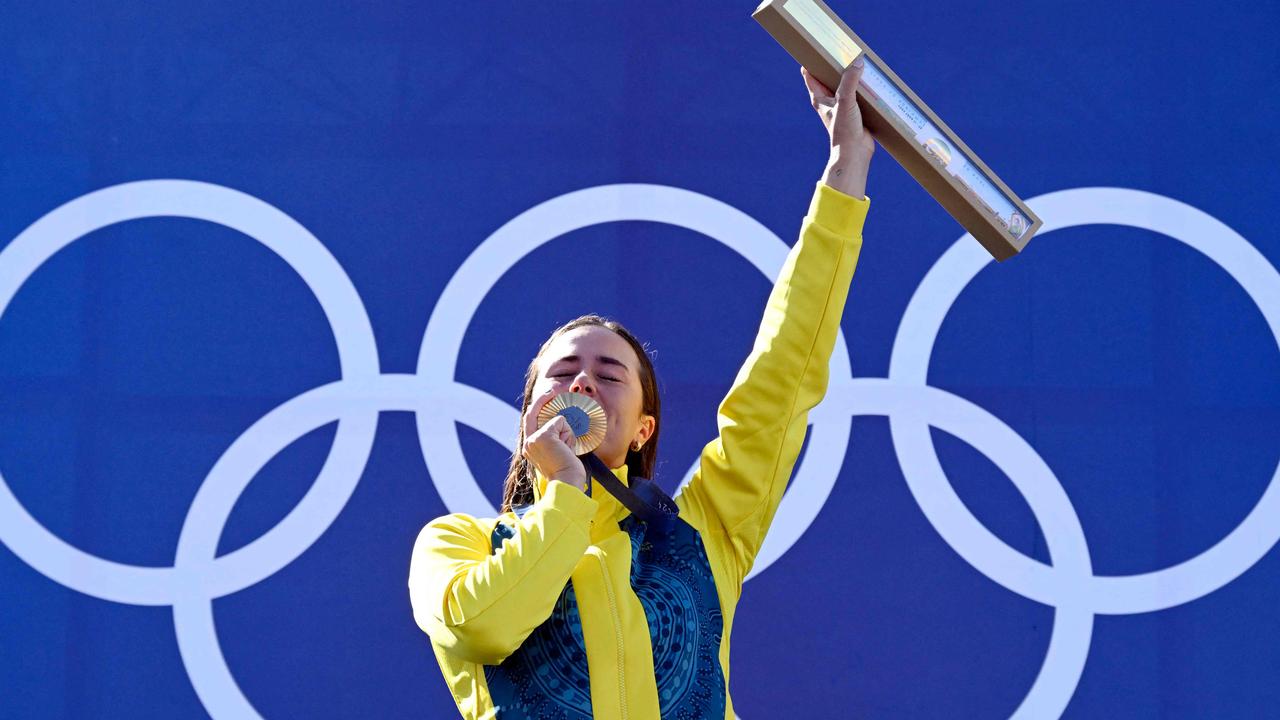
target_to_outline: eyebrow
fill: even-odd
[[[615,358],[608,356],[601,355],[596,357],[596,360],[602,364],[617,366],[628,372],[630,368],[623,362]],[[576,355],[568,355],[560,358],[552,362],[550,367],[561,362],[577,362],[582,359]]]

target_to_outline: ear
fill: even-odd
[[[630,446],[635,447],[638,445],[641,449],[651,436],[656,428],[656,421],[654,417],[650,415],[642,415],[635,435]]]

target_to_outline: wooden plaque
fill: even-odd
[[[988,168],[822,0],[765,0],[752,15],[806,70],[834,91],[845,68],[860,55],[864,56],[864,71],[856,94],[865,124],[877,141],[999,262],[1019,253],[1043,222]]]

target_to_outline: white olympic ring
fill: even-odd
[[[26,229],[0,253],[0,317],[27,278],[55,253],[90,232],[124,221],[162,216],[191,218],[221,224],[259,240],[296,270],[318,299],[335,334],[343,377],[372,377],[378,374],[378,360],[371,326],[355,288],[334,258],[312,234],[285,214],[252,196],[219,186],[189,181],[155,180],[118,185],[90,193],[57,208]],[[0,476],[0,537],[25,562],[55,581],[83,593],[111,601],[141,605],[170,605],[178,595],[178,588],[192,581],[179,567],[159,568],[120,564],[85,553],[55,537],[26,512]],[[297,508],[275,528],[248,545],[199,570],[217,572],[233,590],[250,585],[287,564],[327,528],[328,522],[318,527],[312,513],[326,514],[318,504],[324,502],[313,487]],[[372,427],[358,431],[358,423],[341,423],[333,446],[355,449],[372,444]],[[205,482],[201,494],[215,492],[213,484]],[[326,510],[335,516],[342,505]]]
[[[698,231],[735,249],[772,280],[781,266],[788,247],[767,229],[735,208],[697,193],[656,185],[610,185],[579,191],[550,200],[514,218],[479,246],[452,277],[427,324],[416,375],[381,374],[369,318],[347,275],[318,240],[295,221],[265,202],[228,188],[190,181],[158,180],[123,184],[87,194],[48,213],[0,251],[0,317],[24,282],[54,253],[93,230],[131,219],[162,216],[187,217],[225,225],[261,241],[295,269],[318,298],[337,340],[342,378],[287,401],[256,422],[228,448],[202,484],[184,521],[173,568],[122,565],[84,552],[57,538],[26,512],[0,475],[0,541],[33,568],[62,585],[102,599],[138,605],[172,605],[180,652],[201,701],[213,718],[259,717],[234,680],[221,651],[212,614],[212,600],[251,586],[277,572],[306,550],[340,514],[364,471],[380,411],[415,411],[421,448],[433,482],[450,511],[493,512],[463,460],[454,423],[462,422],[511,447],[519,410],[453,379],[461,341],[479,303],[510,266],[541,245],[577,228],[623,220],[662,222]],[[1156,572],[1124,577],[1095,577],[1082,528],[1065,490],[1033,449],[1005,423],[962,398],[927,385],[928,358],[947,311],[969,281],[991,260],[966,234],[928,272],[908,306],[895,341],[888,378],[853,378],[843,334],[838,338],[828,398],[811,413],[814,434],[751,575],[783,555],[814,520],[839,476],[853,415],[886,415],[909,488],[928,520],[967,563],[1002,586],[1056,609],[1053,631],[1041,672],[1013,717],[1058,717],[1074,693],[1089,650],[1094,615],[1145,613],[1192,601],[1230,582],[1258,561],[1279,538],[1280,469],[1250,515],[1224,539],[1194,559]],[[1190,206],[1151,193],[1111,188],[1084,188],[1043,195],[1029,203],[1047,221],[1041,233],[1082,224],[1125,224],[1165,234],[1200,250],[1229,272],[1254,299],[1280,345],[1280,276],[1261,254],[1227,226]],[[1047,566],[1006,546],[969,513],[947,481],[932,445],[929,427],[942,429],[988,455],[1026,499],[1045,536],[1052,563]],[[339,432],[316,482],[286,518],[248,545],[219,558],[215,551],[231,509],[259,469],[297,438],[336,420]]]
[[[1053,566],[1047,566],[1014,550],[989,531],[965,507],[945,477],[928,429],[936,420],[929,412],[900,412],[888,414],[894,446],[913,498],[942,538],[979,572],[1014,592],[1057,609],[1054,632],[1042,671],[1014,717],[1058,717],[1065,710],[1082,673],[1090,639],[1093,614],[1135,614],[1166,609],[1200,598],[1235,579],[1262,558],[1280,537],[1280,466],[1254,508],[1228,536],[1194,558],[1163,570],[1130,576],[1097,576],[1092,573],[1086,542],[1073,506],[1051,471],[1022,441],[1009,463],[997,463],[1028,502],[1049,545]],[[1098,187],[1059,191],[1033,199],[1032,208],[1046,220],[1040,233],[1089,224],[1115,224],[1146,229],[1180,241],[1207,256],[1234,278],[1257,305],[1280,347],[1280,276],[1266,258],[1235,231],[1201,210],[1160,195],[1128,189]],[[889,382],[895,388],[926,387],[929,359],[942,321],[961,291],[991,260],[967,234],[951,246],[925,276],[904,313],[890,361]],[[965,429],[987,437],[1017,437],[1005,424],[968,404],[959,410],[972,425]],[[1072,624],[1075,635],[1069,635],[1063,623]]]

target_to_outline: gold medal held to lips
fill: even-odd
[[[572,392],[564,392],[552,398],[541,408],[536,422],[540,428],[559,414],[565,417],[576,438],[571,447],[575,455],[583,455],[596,449],[604,439],[607,428],[607,420],[604,410],[595,400],[584,394]]]

